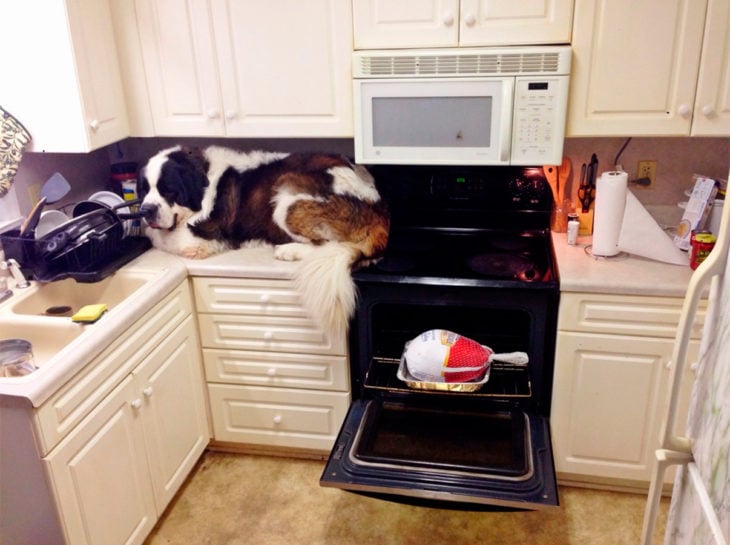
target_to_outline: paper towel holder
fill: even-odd
[[[592,251],[592,244],[584,246],[584,252],[589,256],[595,260],[618,260],[618,258],[625,259],[629,257],[628,253],[624,251],[620,251],[613,255],[608,256],[600,255],[594,255]]]

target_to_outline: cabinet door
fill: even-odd
[[[140,406],[139,411],[143,418],[151,473],[157,509],[161,513],[184,481],[208,443],[209,435],[205,406],[204,390],[199,347],[192,317],[188,317],[134,372],[137,389],[137,402]]]
[[[210,16],[206,0],[135,0],[138,26],[154,128],[156,135],[205,136],[219,136],[225,133],[219,84],[217,64],[211,28]]]
[[[27,127],[33,138],[31,145],[32,151],[63,152],[86,152],[125,138],[129,133],[126,110],[108,0],[45,0],[38,2],[1,2],[0,18],[3,22],[3,42],[10,45],[3,57],[2,105]]]
[[[236,0],[212,0],[213,28],[219,64],[227,136],[283,137],[312,136],[352,136],[351,58],[352,38],[350,2],[338,0],[271,0],[265,3]]]
[[[48,466],[67,542],[76,545],[129,545],[142,543],[157,521],[145,450],[144,432],[140,417],[130,403],[136,398],[132,378],[128,377],[55,449],[44,460]]]
[[[635,2],[631,0],[585,0],[575,4],[572,47],[573,58],[569,107],[566,136],[689,135],[701,48],[707,0],[668,0],[664,2]]]
[[[573,0],[528,0],[517,2],[513,0],[461,0],[461,10],[459,44],[463,46],[562,43],[569,43],[571,39],[571,29],[573,10]]]
[[[707,20],[705,29],[692,128],[692,135],[709,136],[727,136],[730,131],[730,4],[724,0],[709,0]]]
[[[653,454],[657,446],[668,393],[673,340],[667,339],[567,332],[558,333],[551,422],[556,468],[563,478],[579,477],[621,479],[648,482],[654,460]],[[693,375],[687,367],[680,404],[678,425],[686,416]],[[694,340],[690,347],[690,359],[698,353],[698,343]]]
[[[352,5],[353,10],[354,44],[355,49],[369,49],[399,47],[453,47],[458,45],[459,31],[459,0],[403,0],[395,2],[388,0],[353,0]]]

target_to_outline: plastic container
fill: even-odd
[[[23,339],[6,339],[0,341],[0,377],[16,377],[28,375],[37,369],[34,360],[31,343]]]

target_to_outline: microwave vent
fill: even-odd
[[[566,74],[560,51],[542,52],[453,53],[435,54],[431,52],[411,55],[396,54],[390,55],[385,54],[369,55],[364,51],[355,61],[355,77],[427,77],[497,75]]]

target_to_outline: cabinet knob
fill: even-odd
[[[670,360],[671,361],[667,361],[665,365],[665,369],[669,369],[668,370],[672,368],[672,361]]]
[[[273,417],[273,423],[275,424],[279,424],[281,423],[283,419],[281,415],[277,415]]]
[[[218,118],[220,114],[219,114],[218,110],[214,109],[209,109],[207,112],[207,117],[212,120]]]
[[[696,361],[690,364],[690,369],[696,376],[699,367],[699,363]]]
[[[467,13],[464,18],[464,22],[468,27],[472,27],[474,26],[476,22],[476,18],[474,14],[470,13]]]
[[[269,302],[271,298],[269,294],[262,294],[260,297],[260,302],[263,303],[267,303]]]
[[[94,119],[89,122],[89,126],[93,131],[97,131],[100,125],[98,120],[96,119]]]
[[[691,107],[687,104],[680,104],[678,108],[678,112],[681,116],[686,117],[688,117],[691,113],[692,112]]]
[[[271,331],[265,331],[263,335],[264,339],[267,340],[271,340],[273,337],[273,332]]]
[[[131,402],[132,409],[138,410],[141,409],[141,408],[143,404],[141,399],[137,398]]]
[[[153,388],[150,386],[147,387],[143,389],[143,394],[148,398],[152,396],[153,392]]]
[[[447,11],[443,13],[442,21],[445,27],[450,27],[453,25],[454,21],[454,16],[452,12],[451,11]]]
[[[703,106],[701,112],[707,117],[711,117],[715,115],[715,110],[713,106],[709,104],[708,104],[704,106]]]
[[[274,377],[276,374],[277,373],[276,368],[272,368],[274,367],[267,369],[267,375],[271,377]]]
[[[229,110],[225,112],[225,119],[228,120],[232,120],[237,116],[237,112],[233,110]]]

